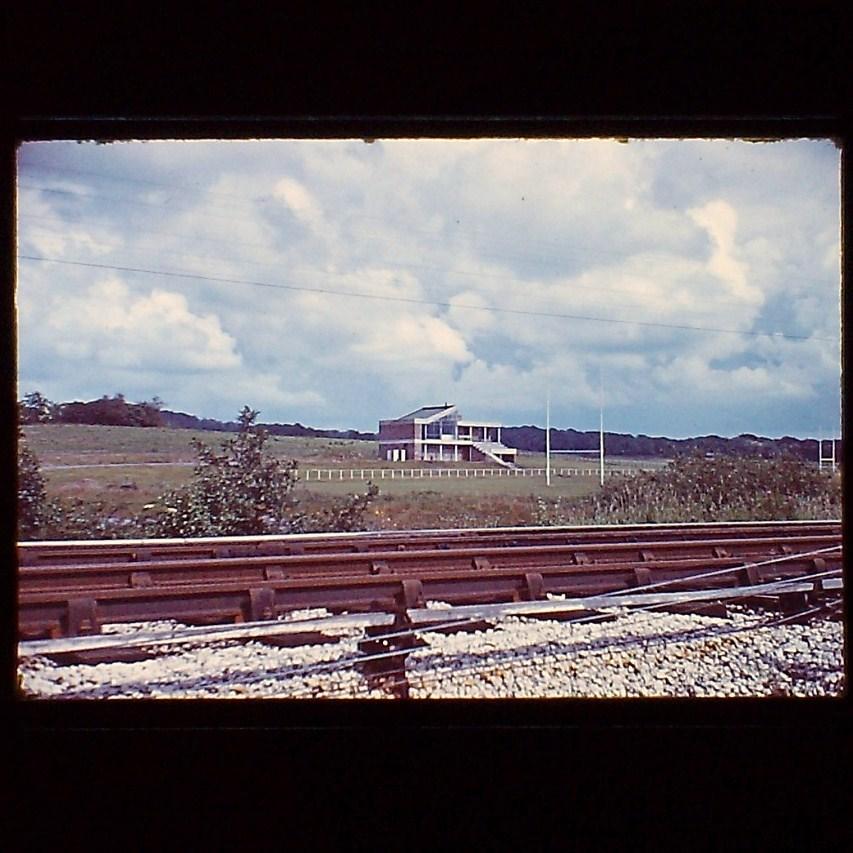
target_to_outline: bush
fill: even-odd
[[[839,518],[841,513],[841,493],[840,476],[818,470],[809,464],[793,458],[767,460],[724,457],[710,460],[697,455],[676,460],[663,470],[609,480],[597,495],[574,502],[539,500],[537,524],[568,524],[681,522]]]
[[[349,532],[367,529],[366,514],[375,497],[379,494],[379,488],[368,480],[366,493],[331,501],[331,505],[308,512],[299,509],[293,501],[294,511],[288,520],[288,532],[295,533],[324,532]]]
[[[269,534],[360,529],[364,523],[363,517],[368,505],[379,489],[369,484],[368,493],[348,498],[322,511],[306,512],[291,493],[298,478],[296,461],[284,462],[264,452],[269,433],[255,424],[258,413],[246,406],[239,416],[239,430],[236,436],[224,442],[220,454],[193,438],[192,445],[198,458],[192,484],[168,493],[149,508],[153,512],[139,523],[146,535],[169,537],[186,537]]]
[[[156,505],[150,506],[154,511],[146,523],[154,536],[187,537],[260,534],[279,532],[285,524],[290,510],[289,497],[296,479],[296,462],[284,463],[265,454],[264,449],[268,437],[267,432],[254,424],[258,413],[245,406],[240,414],[239,431],[236,436],[223,442],[220,454],[194,438],[191,443],[197,457],[193,482],[186,487],[166,493]]]
[[[53,540],[93,540],[131,538],[142,537],[150,533],[141,519],[123,517],[102,501],[88,502],[76,498],[69,500],[61,500],[50,503],[50,514],[40,531],[42,539]]]
[[[17,513],[18,539],[23,540],[38,538],[42,527],[47,523],[50,512],[50,506],[47,500],[44,479],[40,471],[38,459],[28,446],[23,431],[19,425],[18,429],[17,462]]]

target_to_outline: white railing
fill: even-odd
[[[547,469],[543,468],[483,468],[479,469],[461,468],[392,468],[350,469],[302,469],[299,473],[303,482],[324,482],[364,480],[391,480],[447,478],[544,477]],[[552,476],[567,476],[598,477],[599,469],[568,468],[551,468]],[[605,475],[638,473],[642,468],[612,468],[605,470]]]

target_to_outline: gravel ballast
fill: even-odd
[[[410,651],[406,662],[411,698],[481,698],[841,696],[845,691],[842,621],[815,619],[807,624],[759,625],[773,618],[732,607],[728,618],[651,612],[616,613],[611,622],[566,622],[507,617],[488,630],[448,634],[431,631],[418,635],[428,645]],[[152,647],[148,661],[61,665],[45,657],[22,658],[18,668],[21,694],[26,698],[67,699],[133,698],[389,698],[384,689],[369,688],[364,675],[351,666],[334,667],[334,662],[357,656],[361,630],[355,628],[333,644],[281,647],[255,640]],[[177,628],[175,623],[147,623],[105,626],[105,631],[119,634]]]

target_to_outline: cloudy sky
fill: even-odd
[[[829,140],[800,140],[758,144],[738,141],[491,140],[334,140],[82,143],[26,143],[18,150],[18,393],[39,390],[54,400],[91,399],[121,391],[131,401],[159,395],[170,409],[232,420],[244,403],[261,410],[261,421],[296,421],[316,427],[376,430],[378,421],[429,404],[455,402],[467,418],[542,425],[549,388],[553,426],[597,429],[600,375],[604,389],[605,427],[613,431],[682,437],[709,433],[813,436],[839,431],[840,335],[840,153]]]

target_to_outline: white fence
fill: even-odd
[[[377,469],[303,469],[300,473],[303,482],[323,482],[353,480],[393,480],[445,478],[490,478],[545,477],[546,468],[485,468],[481,469],[455,468],[381,468]],[[599,468],[551,468],[551,476],[568,476],[599,477]],[[638,473],[642,468],[605,468],[605,475]]]

